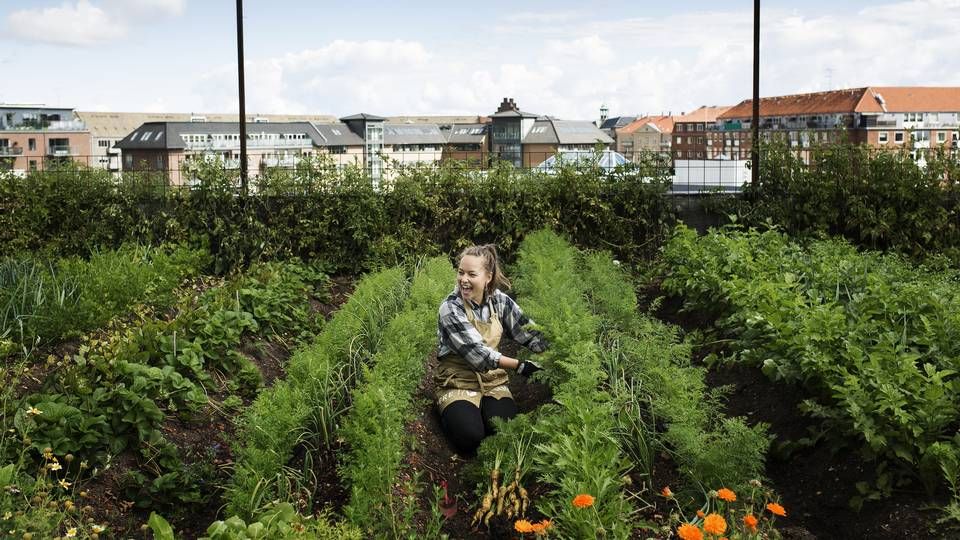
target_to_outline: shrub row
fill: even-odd
[[[346,304],[337,311],[314,342],[294,353],[288,363],[287,377],[259,395],[254,403],[245,411],[235,446],[235,472],[228,489],[228,514],[250,518],[274,499],[290,496],[290,480],[285,469],[298,443],[306,443],[319,457],[328,454],[333,444],[338,424],[349,407],[350,390],[355,386],[363,366],[380,346],[383,329],[400,307],[408,292],[409,282],[403,269],[396,267],[369,275],[362,279]]]
[[[334,271],[355,273],[379,264],[392,264],[403,258],[457,251],[466,242],[498,242],[505,253],[511,253],[526,233],[544,226],[563,231],[579,244],[608,246],[624,258],[653,251],[672,220],[672,208],[665,194],[669,182],[663,173],[641,167],[611,175],[598,168],[577,170],[565,167],[555,175],[516,170],[504,165],[479,173],[454,164],[407,168],[383,190],[374,190],[371,181],[355,168],[339,169],[308,161],[295,170],[272,170],[257,180],[255,197],[236,196],[235,172],[208,163],[196,169],[197,187],[188,190],[156,188],[156,177],[125,173],[120,181],[102,172],[74,167],[31,173],[22,178],[0,171],[0,251],[11,253],[21,251],[85,255],[95,246],[115,246],[127,241],[180,243],[210,251],[215,271],[220,272],[258,260],[298,256],[309,260],[319,255],[335,264]]]
[[[428,355],[436,343],[437,308],[450,289],[453,273],[450,261],[443,256],[426,260],[415,274],[409,298],[401,311],[390,322],[383,334],[383,345],[374,356],[371,369],[364,370],[362,383],[353,392],[352,408],[344,421],[340,434],[349,450],[340,456],[340,472],[344,481],[350,488],[350,500],[344,511],[347,520],[360,527],[372,538],[405,538],[418,536],[412,519],[417,507],[415,478],[412,485],[397,486],[401,462],[409,446],[411,436],[403,430],[414,414],[413,397],[417,386],[424,377]]]
[[[930,153],[921,167],[905,149],[894,151],[878,151],[865,145],[843,144],[826,145],[812,149],[808,163],[804,163],[791,148],[782,143],[771,143],[764,146],[760,167],[760,183],[746,186],[742,202],[725,210],[739,214],[740,222],[754,227],[774,222],[792,235],[840,235],[860,246],[872,249],[891,249],[916,257],[932,253],[947,253],[956,261],[960,253],[960,165],[956,157],[940,151]]]
[[[900,465],[901,472],[919,476],[931,487],[944,463],[943,446],[956,429],[960,414],[960,343],[955,332],[960,325],[960,274],[955,270],[910,265],[898,256],[859,252],[846,242],[836,240],[815,242],[803,248],[778,232],[716,231],[699,239],[693,231],[681,228],[663,251],[669,276],[662,282],[665,290],[685,297],[687,308],[709,312],[719,317],[717,324],[734,345],[730,360],[760,366],[769,377],[803,386],[812,396],[802,404],[804,411],[821,420],[824,433],[838,435],[841,441],[857,441],[865,456]],[[881,490],[888,491],[893,484],[884,472],[879,478]]]
[[[587,290],[593,311],[601,320],[605,329],[602,341],[610,391],[616,404],[621,446],[634,457],[634,463],[641,472],[651,473],[655,452],[666,450],[673,458],[690,489],[699,492],[703,486],[741,488],[762,475],[765,455],[769,442],[763,425],[749,427],[742,419],[725,417],[720,410],[720,400],[706,388],[704,368],[691,365],[691,346],[679,338],[678,329],[637,312],[637,298],[627,273],[615,264],[609,252],[589,253],[582,258],[580,274]]]

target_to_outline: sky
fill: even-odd
[[[283,114],[472,115],[492,114],[504,97],[512,97],[522,110],[566,119],[595,120],[604,103],[612,116],[688,112],[702,105],[733,105],[751,96],[753,1],[542,0],[433,1],[245,0],[243,12],[247,114]],[[0,103],[40,103],[92,111],[169,112],[238,112],[236,1],[232,0],[0,0]],[[960,24],[960,0],[763,0],[761,19],[761,95],[771,96],[864,86],[960,86],[960,51],[956,37]]]

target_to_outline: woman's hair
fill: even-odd
[[[458,262],[465,256],[475,256],[481,258],[483,262],[484,269],[492,275],[491,281],[487,284],[485,292],[491,295],[495,289],[507,290],[511,288],[511,283],[503,271],[500,265],[497,250],[495,244],[486,244],[484,245],[475,245],[465,248],[458,258]]]

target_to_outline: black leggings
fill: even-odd
[[[448,439],[460,453],[467,454],[474,452],[484,437],[495,432],[492,422],[492,418],[497,417],[508,419],[513,418],[518,412],[517,406],[513,399],[509,398],[496,399],[491,397],[482,397],[479,409],[468,401],[461,400],[455,401],[446,407],[441,415],[441,424]]]

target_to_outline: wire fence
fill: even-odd
[[[449,167],[481,178],[494,168],[507,166],[534,174],[556,175],[565,173],[633,176],[640,180],[670,182],[669,192],[676,195],[706,193],[738,193],[750,179],[749,160],[714,160],[672,159],[668,156],[648,152],[623,154],[607,150],[553,151],[493,154],[487,151],[455,149],[429,150],[393,150],[388,148],[372,157],[361,152],[347,153],[284,152],[248,155],[248,183],[252,189],[279,176],[305,179],[322,177],[335,178],[339,175],[366,175],[375,184],[387,184],[401,175],[423,173]],[[0,156],[0,168],[21,176],[36,172],[55,172],[62,174],[88,169],[112,175],[119,181],[126,179],[155,185],[166,190],[197,187],[204,170],[219,168],[228,176],[234,175],[239,187],[240,164],[239,151],[230,151],[189,155],[163,151],[150,152],[144,151],[95,155]]]

